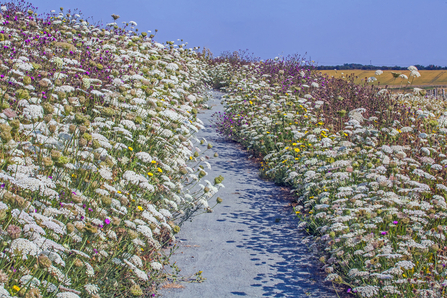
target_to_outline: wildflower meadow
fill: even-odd
[[[208,141],[194,136],[204,125],[197,112],[205,108],[210,88],[224,91],[225,112],[214,115],[215,127],[222,136],[240,143],[261,161],[261,175],[289,188],[296,197],[295,213],[300,219],[299,229],[304,229],[316,239],[310,248],[319,255],[328,281],[346,286],[346,292],[355,297],[442,297],[446,295],[447,253],[446,156],[447,105],[442,99],[426,95],[425,90],[414,88],[413,93],[392,93],[375,85],[376,76],[356,85],[353,79],[328,77],[314,70],[311,62],[296,56],[261,61],[243,54],[225,54],[216,58],[209,52],[170,41],[163,43],[155,42],[155,34],[139,33],[133,20],[119,28],[116,14],[104,28],[87,22],[80,14],[63,8],[38,16],[33,5],[20,0],[0,3],[0,297],[48,297],[66,298],[87,297],[155,297],[159,287],[168,277],[169,258],[183,222],[198,214],[210,212],[222,199],[217,196],[225,177],[208,177],[209,160],[216,155]],[[415,66],[409,66],[409,76],[399,76],[409,86],[420,74]]]
[[[208,57],[216,85],[226,91],[225,112],[215,114],[215,122],[221,134],[242,144],[256,157],[261,158],[261,175],[289,187],[299,203],[294,209],[301,222],[298,227],[315,236],[316,242],[310,247],[318,254],[329,281],[346,285],[348,293],[361,297],[445,297],[447,250],[445,239],[447,218],[445,197],[447,193],[446,177],[447,169],[446,141],[447,123],[446,103],[442,99],[427,96],[425,90],[414,88],[414,92],[406,94],[392,94],[386,89],[380,89],[365,82],[362,87],[352,81],[322,75],[313,70],[311,63],[296,56],[262,62],[234,53],[215,58]],[[409,66],[410,77],[421,76],[415,66]],[[383,73],[377,70],[376,77]]]
[[[61,10],[38,17],[32,5],[21,1],[1,3],[0,26],[0,87],[1,91],[0,136],[0,199],[0,297],[120,297],[155,296],[157,286],[165,279],[164,265],[169,264],[169,254],[162,251],[173,243],[180,224],[198,212],[212,212],[209,201],[222,185],[223,177],[207,178],[210,143],[195,138],[193,134],[203,127],[196,113],[206,99],[206,63],[198,58],[195,49],[186,49],[184,44],[175,49],[172,42],[161,44],[153,41],[154,36],[118,27],[114,22],[101,29],[88,23],[76,12]],[[114,21],[120,16],[112,15]]]

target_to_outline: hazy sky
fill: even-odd
[[[79,8],[85,17],[93,17],[94,21],[112,22],[111,13],[122,16],[117,22],[136,21],[140,32],[155,29],[159,30],[155,40],[161,42],[180,39],[188,42],[188,46],[198,46],[209,48],[216,57],[224,51],[247,50],[264,59],[295,54],[305,55],[321,65],[331,65],[347,63],[355,63],[391,66],[395,65],[406,66],[417,64],[447,66],[447,0],[278,0],[225,0],[221,1],[207,0],[84,0],[29,0],[39,8],[38,13],[55,9],[57,13],[62,5],[65,10]]]

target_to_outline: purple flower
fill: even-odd
[[[398,221],[393,221],[393,224],[397,225],[398,223]]]
[[[107,218],[104,220],[105,224],[109,225],[110,223],[110,219]]]
[[[388,233],[386,231],[382,231],[381,233],[382,235],[386,235]]]

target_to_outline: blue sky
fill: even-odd
[[[188,42],[188,46],[198,46],[209,48],[216,57],[224,51],[247,50],[264,59],[295,54],[305,55],[320,65],[333,65],[347,63],[355,63],[391,66],[395,65],[406,66],[417,64],[447,66],[447,0],[369,0],[226,0],[222,1],[206,0],[126,0],[122,1],[108,0],[78,0],[74,1],[60,0],[30,0],[40,13],[54,9],[58,12],[61,5],[65,10],[79,8],[85,17],[93,17],[94,21],[112,22],[111,13],[120,15],[119,23],[126,21],[136,21],[140,31],[159,29],[155,40],[161,42],[180,39]]]

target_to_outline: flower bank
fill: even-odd
[[[102,29],[83,20],[79,14],[69,11],[38,16],[33,6],[22,1],[1,4],[0,30],[0,178],[0,297],[129,297],[155,295],[157,285],[167,277],[163,267],[169,263],[169,256],[161,250],[172,245],[183,221],[191,217],[195,211],[212,212],[207,200],[215,195],[223,178],[219,177],[212,183],[204,178],[209,167],[205,153],[212,145],[193,136],[204,125],[195,115],[206,99],[206,65],[193,50],[184,45],[154,43],[153,36],[111,23]],[[194,187],[202,181],[201,188]]]
[[[289,186],[300,204],[295,207],[295,212],[302,222],[298,227],[314,235],[316,241],[311,248],[318,254],[329,281],[347,285],[347,292],[360,297],[440,297],[445,296],[447,252],[446,241],[447,208],[445,200],[447,192],[446,173],[447,162],[446,149],[446,103],[440,99],[426,96],[424,91],[416,88],[413,93],[392,95],[385,89],[380,90],[365,83],[362,87],[352,83],[353,79],[344,80],[318,75],[309,62],[293,57],[262,62],[227,55],[219,58],[208,57],[210,68],[215,84],[227,92],[224,113],[214,114],[219,133],[240,143],[250,150],[254,156],[262,157],[261,174],[280,184]],[[418,72],[412,65],[408,70]]]

